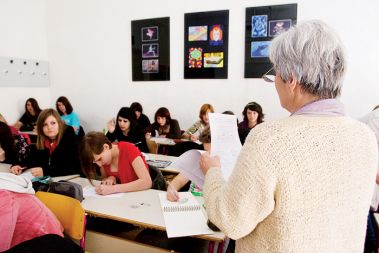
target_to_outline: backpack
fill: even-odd
[[[51,182],[49,186],[48,192],[55,193],[63,195],[74,198],[80,201],[81,203],[83,199],[84,199],[82,186],[76,183],[68,181],[62,180],[61,181],[55,182]]]
[[[41,178],[36,178],[32,180],[33,188],[36,191],[42,191],[54,193],[63,195],[74,198],[80,201],[81,203],[83,199],[84,199],[82,186],[76,183],[68,181],[63,180],[56,182],[52,182],[52,179],[49,177],[39,177]]]

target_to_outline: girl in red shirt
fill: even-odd
[[[148,167],[140,151],[133,144],[126,142],[111,143],[101,132],[90,132],[83,139],[80,149],[80,158],[83,170],[88,178],[92,178],[96,170],[96,164],[100,169],[103,183],[95,188],[97,194],[104,195],[120,192],[128,192],[144,190],[151,188],[152,182]]]

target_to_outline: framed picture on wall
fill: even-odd
[[[170,32],[169,17],[162,18],[159,18],[131,21],[132,39],[132,81],[166,81],[170,80],[170,43],[169,36]]]
[[[245,63],[244,78],[259,78],[272,67],[269,58],[269,49],[272,39],[277,36],[286,31],[291,27],[297,23],[297,4],[287,4],[283,5],[277,5],[256,7],[246,8],[246,20],[245,43]]]
[[[185,14],[184,37],[184,79],[226,79],[228,76],[228,38],[229,16],[229,10],[222,10],[220,11],[216,11],[192,13]]]

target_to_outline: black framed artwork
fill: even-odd
[[[280,5],[266,6],[246,8],[246,22],[245,45],[245,65],[244,78],[259,78],[271,68],[272,66],[269,59],[269,49],[272,39],[296,24],[297,20],[297,4],[288,4],[284,5]]]
[[[217,11],[191,13],[185,14],[184,35],[184,79],[226,79],[228,76],[228,40],[229,18],[229,10],[223,10]]]
[[[169,17],[162,18],[159,18],[131,21],[132,39],[132,81],[166,81],[170,80],[170,42],[169,38],[170,32]]]

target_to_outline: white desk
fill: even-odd
[[[97,196],[98,197],[87,197],[83,200],[82,205],[86,212],[95,216],[121,221],[143,227],[156,229],[165,231],[165,225],[159,199],[158,194],[161,191],[150,189],[144,191],[124,193],[122,197],[118,198]],[[225,239],[225,234],[218,232],[210,235],[199,235],[195,237],[212,241],[221,241]],[[69,181],[78,183],[84,187],[91,184],[86,178],[75,178]],[[100,181],[94,181],[96,185]],[[202,202],[203,198],[197,198]]]
[[[146,160],[153,160],[151,161],[158,160],[165,161],[169,161],[172,163],[178,158],[174,156],[163,155],[159,154],[154,154],[148,153],[146,158],[148,159]],[[178,174],[180,171],[177,169],[170,167],[171,165],[167,166],[169,167],[164,168],[160,168],[160,169],[162,172],[166,172],[176,174]]]
[[[155,142],[156,144],[167,145],[171,146],[176,145],[175,141],[173,139],[162,137],[151,137],[151,139],[150,140]]]

